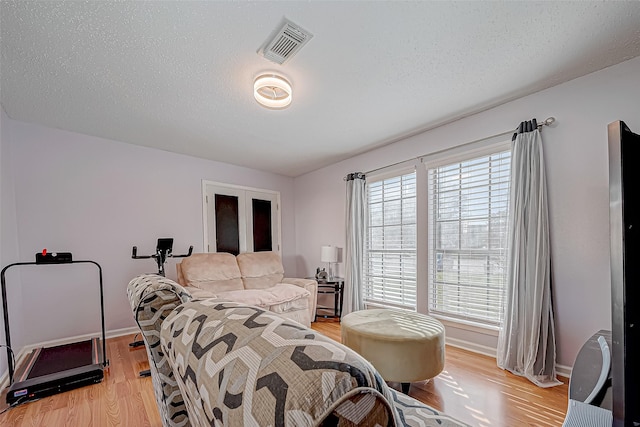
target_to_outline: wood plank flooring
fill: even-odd
[[[432,381],[411,384],[409,395],[427,404],[475,427],[511,427],[532,426],[561,427],[566,411],[568,390],[567,384],[549,389],[538,388],[524,379],[498,369],[495,364],[495,359],[448,346],[444,371]],[[0,415],[0,426],[6,427],[41,426],[53,427],[64,426],[145,426],[162,427],[150,378],[138,378],[138,371],[149,368],[145,348],[131,349],[128,345],[133,339],[132,335],[106,340],[110,367],[102,383],[81,388],[17,406]],[[320,319],[311,326],[319,332],[335,340],[340,340],[340,327],[337,321]],[[4,408],[5,397],[2,393],[0,408]],[[399,389],[399,384],[389,384]]]

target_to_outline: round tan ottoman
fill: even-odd
[[[349,347],[371,362],[384,380],[402,383],[402,391],[408,393],[410,382],[426,380],[435,377],[443,370],[445,357],[444,328],[439,321],[429,316],[413,312],[388,309],[371,309],[349,313],[341,319],[341,333],[342,343]]]

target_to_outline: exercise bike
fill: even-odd
[[[186,254],[176,255],[172,254],[173,244],[173,238],[158,238],[155,254],[149,255],[137,255],[137,246],[133,246],[132,251],[132,259],[148,259],[152,258],[156,261],[158,270],[157,274],[165,278],[165,272],[164,265],[169,257],[179,258],[192,256],[193,246],[190,246]],[[134,341],[129,344],[130,347],[135,348],[144,345],[144,340],[137,340],[139,341]],[[140,378],[150,376],[150,370],[144,370],[139,373]]]
[[[158,270],[157,274],[161,276],[165,277],[165,272],[164,265],[169,257],[177,258],[192,256],[193,246],[190,246],[186,254],[179,255],[175,255],[172,253],[173,245],[173,238],[158,238],[156,249],[156,253],[152,255],[137,255],[137,246],[133,246],[132,251],[132,259],[147,259],[152,258],[156,260]]]

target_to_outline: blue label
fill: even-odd
[[[14,392],[14,397],[18,397],[27,395],[27,389],[23,389]]]

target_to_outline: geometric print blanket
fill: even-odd
[[[416,400],[390,389],[370,363],[349,348],[293,321],[259,308],[238,303],[207,299],[187,302],[179,306],[168,315],[161,326],[160,341],[162,352],[172,366],[176,383],[181,392],[192,426],[408,426],[412,427],[425,426],[454,427],[464,426]]]
[[[469,427],[465,424],[437,411],[436,410],[413,398],[393,389],[390,389],[393,396],[393,404],[398,417],[397,422],[398,426],[411,427]]]
[[[142,274],[131,280],[127,287],[127,293],[134,317],[140,329],[147,351],[153,387],[161,418],[164,427],[187,427],[191,426],[183,399],[174,377],[173,370],[163,352],[160,346],[160,336],[161,326],[166,317],[177,307],[187,301],[191,300],[191,295],[179,285],[173,281],[162,276],[151,274]]]

